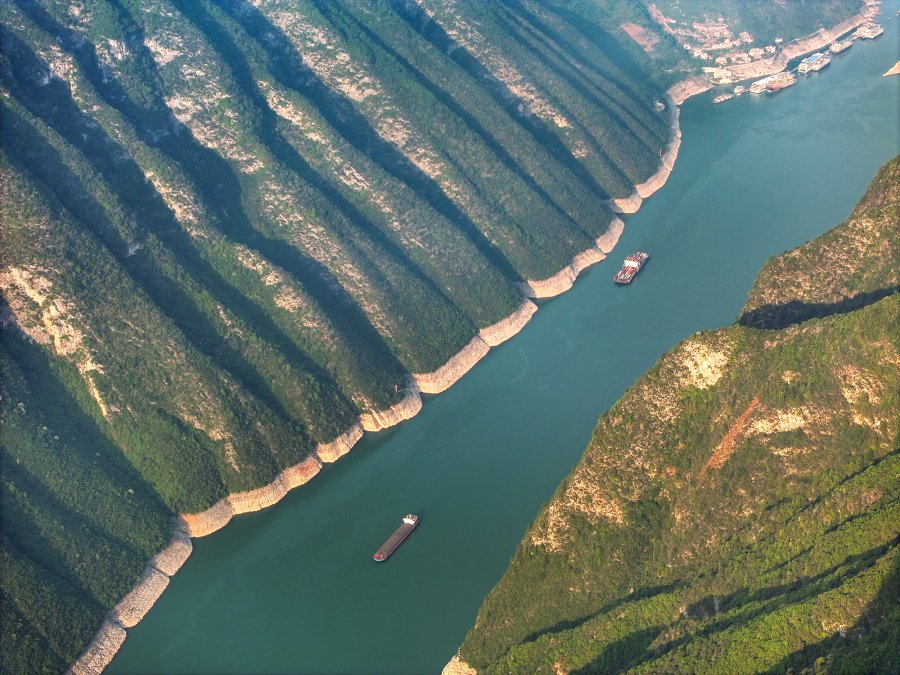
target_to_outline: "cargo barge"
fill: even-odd
[[[872,21],[860,26],[852,36],[856,39],[874,39],[883,34],[883,27],[879,23]]]
[[[394,552],[417,526],[419,521],[418,515],[413,514],[407,514],[402,520],[400,525],[381,546],[372,557],[376,562],[380,562],[384,561],[394,553]]]
[[[765,88],[767,93],[775,93],[796,83],[796,78],[793,73],[785,71],[775,75],[772,80],[767,83]]]
[[[815,72],[820,70],[830,64],[831,60],[830,54],[822,52],[818,52],[811,55],[801,61],[798,67],[798,72],[801,73]]]
[[[625,258],[623,265],[620,271],[613,277],[614,283],[619,284],[629,284],[634,278],[649,258],[649,254],[645,252],[638,252]]]
[[[833,54],[837,54],[842,52],[853,46],[852,38],[844,41],[837,41],[831,44],[829,48]]]

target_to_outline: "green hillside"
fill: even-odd
[[[488,597],[462,647],[461,658],[480,672],[764,672],[769,671],[896,672],[900,634],[898,520],[900,516],[900,295],[896,294],[900,213],[900,158],[885,165],[848,221],[814,241],[770,261],[757,280],[742,318],[734,327],[694,335],[669,352],[601,418],[583,458],[530,527],[503,579]],[[841,265],[828,264],[840,250]]]
[[[168,537],[175,514],[202,512],[230,493],[258,488],[336,439],[366,414],[401,403],[413,374],[432,374],[480,333],[521,307],[521,282],[554,276],[605,232],[612,218],[607,200],[625,196],[655,172],[672,133],[663,87],[695,67],[673,40],[664,37],[652,54],[640,48],[620,26],[650,16],[643,3],[516,0],[499,2],[284,0],[14,0],[0,3],[0,383],[3,549],[0,672],[64,670]]]
[[[270,2],[262,6],[243,0],[100,0],[67,3],[19,0],[0,5],[0,258],[3,584],[0,671],[63,670],[169,537],[172,516],[205,510],[227,494],[262,486],[347,430],[364,413],[399,403],[411,373],[434,372],[482,329],[512,314],[523,302],[519,282],[553,276],[605,231],[612,218],[607,199],[626,195],[657,169],[658,151],[670,138],[668,115],[653,108],[663,94],[639,55],[590,39],[591,20],[541,3]]]

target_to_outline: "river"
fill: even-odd
[[[268,510],[235,518],[223,531],[195,541],[193,554],[142,623],[133,629],[107,672],[190,672],[437,673],[461,642],[486,594],[501,576],[526,527],[580,457],[598,417],[665,351],[692,332],[727,325],[735,319],[764,260],[814,237],[845,219],[878,168],[900,150],[898,131],[900,76],[880,77],[898,59],[898,0],[884,6],[885,35],[873,42],[857,42],[822,72],[800,77],[800,83],[773,96],[745,96],[715,107],[708,92],[683,105],[681,154],[669,182],[634,215],[611,258],[584,273],[570,292],[546,302],[520,335],[495,350],[448,392],[427,400],[422,413],[395,429],[366,437],[348,455]],[[375,564],[370,556],[410,510],[421,515],[421,525],[387,563]],[[631,287],[615,287],[610,279],[625,255],[641,248],[653,257]]]

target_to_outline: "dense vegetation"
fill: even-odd
[[[2,615],[0,619],[0,671],[58,670],[80,651],[107,611],[138,576],[145,560],[163,545],[172,514],[204,510],[228,493],[258,487],[343,433],[364,411],[387,408],[401,400],[410,375],[437,369],[484,328],[511,314],[522,302],[518,282],[552,276],[605,230],[611,218],[606,199],[624,196],[654,172],[670,134],[662,87],[692,67],[668,37],[650,55],[625,35],[620,24],[649,17],[642,3],[516,0],[492,3],[247,0],[16,0],[0,3],[0,391],[2,474]]]
[[[811,34],[821,28],[835,25],[858,11],[862,4],[856,0],[786,0],[779,2],[763,2],[756,0],[693,0],[689,3],[672,0],[661,0],[655,3],[665,15],[685,23],[722,17],[736,35],[742,31],[749,32],[756,40],[756,44],[772,44],[776,38],[790,39]]]
[[[347,429],[364,412],[398,403],[411,374],[436,370],[483,328],[511,314],[522,302],[518,281],[552,276],[604,232],[612,216],[605,202],[652,174],[670,134],[667,116],[652,105],[663,95],[638,57],[592,39],[589,19],[530,1],[483,6],[473,3],[270,2],[261,7],[246,0],[98,0],[66,3],[18,0],[0,8],[0,311],[2,315],[2,607],[0,665],[3,671],[59,670],[75,656],[164,541],[173,513],[201,511],[229,493],[259,487]]]
[[[754,328],[739,325],[693,336],[665,356],[601,418],[584,457],[530,527],[503,579],[488,597],[460,652],[465,661],[483,672],[761,672],[772,671],[895,672],[900,659],[900,552],[897,525],[900,513],[900,294],[895,293],[900,267],[900,158],[884,167],[849,220],[823,236],[766,264],[740,322],[752,315]],[[817,310],[808,317],[797,311],[797,299]],[[829,264],[840,249],[840,265]]]

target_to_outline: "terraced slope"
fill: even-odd
[[[181,522],[193,535],[219,528],[235,511],[267,504],[348,450],[364,430],[377,430],[416,414],[421,396],[449,386],[490,348],[521,329],[536,307],[523,297],[558,287],[552,276],[571,282],[573,258],[590,248],[578,266],[599,260],[621,231],[607,204],[653,174],[672,134],[668,112],[653,105],[665,95],[650,79],[639,50],[593,39],[602,26],[585,15],[530,1],[488,5],[471,3],[119,0],[62,3],[45,0],[19,0],[0,4],[0,308],[2,312],[3,612],[0,634],[2,670],[61,669],[79,653],[106,613],[144,572],[148,602],[133,597],[111,615],[113,638],[146,608],[176,564],[144,562],[165,545],[175,514],[206,514]]]
[[[849,220],[823,236],[768,263],[756,283],[740,324],[693,336],[668,353],[601,418],[586,453],[527,532],[505,576],[488,597],[450,672],[522,672],[783,672],[792,668],[812,672],[896,672],[900,631],[898,521],[900,514],[900,473],[900,295],[895,292],[900,263],[900,158],[884,167]]]

